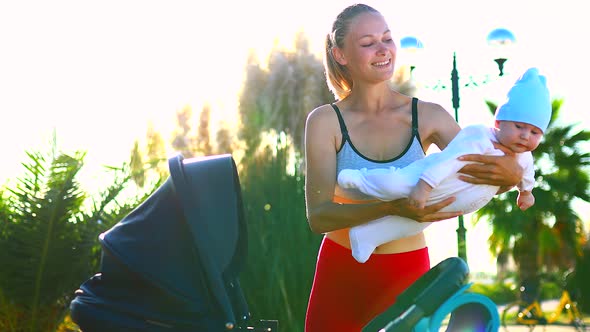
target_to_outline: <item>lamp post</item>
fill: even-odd
[[[487,42],[489,46],[496,48],[500,51],[508,45],[515,43],[515,37],[509,30],[502,28],[497,28],[490,32],[487,37]],[[458,111],[460,106],[459,80],[459,76],[457,68],[456,53],[453,53],[451,76],[451,80],[452,106],[454,110],[455,121],[459,122],[459,115]],[[457,241],[457,248],[458,256],[467,262],[466,251],[466,229],[464,225],[464,220],[463,215],[458,216]],[[412,36],[408,36],[401,39],[400,45],[402,50],[411,53],[416,53],[424,48],[423,43],[417,38]],[[504,55],[496,55],[493,60],[498,64],[499,72],[499,76],[504,76],[504,63],[508,60]],[[415,68],[415,64],[410,64],[410,76]]]

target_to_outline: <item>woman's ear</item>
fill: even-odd
[[[347,62],[341,49],[337,47],[333,47],[331,50],[333,58],[337,62],[341,65],[343,65],[343,66],[347,64]]]

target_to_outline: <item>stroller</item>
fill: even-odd
[[[170,176],[150,197],[114,226],[99,236],[102,251],[100,272],[91,277],[80,286],[70,304],[71,319],[85,332],[123,331],[174,332],[214,331],[259,331],[276,332],[280,328],[277,320],[253,319],[239,282],[239,275],[247,255],[247,226],[244,218],[240,184],[235,163],[231,155],[225,154],[200,158],[185,159],[180,155],[168,159]],[[451,257],[435,266],[400,295],[396,304],[370,322],[362,332],[385,331],[439,331],[441,325],[448,321],[447,331],[498,331],[499,321],[496,305],[483,295],[466,292],[470,285],[466,283],[468,268],[464,261],[457,257]]]

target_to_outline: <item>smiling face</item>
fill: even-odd
[[[393,76],[396,53],[396,45],[394,41],[390,30],[384,18],[381,14],[373,12],[365,12],[355,17],[350,26],[350,29],[344,40],[344,46],[341,48],[333,48],[333,55],[337,62],[346,67],[354,81],[363,81],[375,83],[389,80]]]
[[[518,153],[535,150],[538,146],[543,135],[543,132],[537,127],[523,122],[507,121],[500,121],[496,120],[496,136],[499,142],[516,153]]]

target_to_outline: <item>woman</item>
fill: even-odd
[[[344,9],[337,17],[326,39],[325,64],[327,83],[338,100],[333,104],[320,106],[309,114],[306,125],[306,202],[308,222],[313,232],[325,234],[320,250],[306,317],[306,331],[360,331],[370,320],[393,304],[400,293],[431,267],[424,233],[388,242],[379,246],[369,260],[361,265],[351,255],[348,228],[388,215],[399,215],[419,221],[438,221],[459,216],[462,211],[448,212],[438,211],[453,202],[454,197],[421,209],[410,206],[406,199],[388,202],[376,201],[355,190],[342,188],[337,185],[336,178],[339,171],[345,168],[403,167],[425,155],[425,151],[433,144],[442,150],[461,129],[448,112],[439,105],[417,100],[393,90],[389,84],[394,71],[396,48],[391,32],[383,16],[374,8],[361,4],[355,4]],[[462,171],[466,182],[499,185],[505,190],[517,184],[522,176],[522,169],[511,154],[505,150],[506,155],[501,157],[469,155],[464,159],[483,163],[466,166]]]

